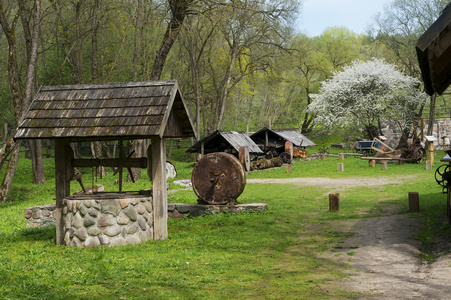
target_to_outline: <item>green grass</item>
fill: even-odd
[[[423,229],[419,236],[422,246],[421,260],[432,261],[444,251],[436,246],[437,239],[450,239],[450,231],[446,221],[445,196],[433,178],[434,170],[425,170],[425,164],[388,165],[388,170],[381,170],[380,164],[370,169],[367,162],[353,158],[345,158],[343,174],[336,171],[337,158],[329,157],[324,161],[296,162],[290,175],[284,168],[249,173],[247,178],[287,178],[318,177],[341,178],[405,178],[405,183],[351,188],[340,191],[340,212],[328,212],[328,187],[303,187],[292,184],[248,184],[238,201],[246,203],[261,202],[270,205],[266,213],[250,213],[239,215],[224,214],[168,221],[169,239],[164,241],[154,241],[132,246],[81,249],[55,245],[55,228],[26,229],[24,215],[26,207],[53,202],[54,193],[53,159],[45,159],[47,184],[38,186],[31,184],[31,161],[21,159],[9,201],[0,205],[0,298],[7,299],[355,299],[356,295],[342,290],[339,280],[349,276],[348,265],[326,257],[326,253],[334,252],[352,232],[336,226],[337,222],[380,216],[387,207],[396,206],[398,214],[406,214],[423,222]],[[407,195],[409,191],[419,191],[421,214],[408,214]],[[169,196],[174,202],[196,203],[196,198],[192,190],[182,190]],[[179,178],[190,178],[193,163],[173,161],[177,167]],[[130,190],[149,189],[151,185],[143,171],[143,179],[135,184],[127,183],[123,189]],[[109,190],[117,190],[112,172],[98,181]],[[86,186],[92,181],[90,169],[82,170]],[[76,181],[72,183],[72,192],[81,189]],[[360,250],[356,247],[346,253],[350,257]],[[181,188],[170,181],[170,189]]]

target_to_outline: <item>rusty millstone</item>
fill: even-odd
[[[230,154],[220,152],[209,154],[200,159],[198,163],[194,166],[191,179],[194,192],[202,203],[216,205],[235,204],[236,200],[243,191],[246,183],[246,178],[244,169],[239,160]]]

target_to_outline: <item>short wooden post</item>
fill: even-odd
[[[419,193],[417,192],[410,192],[408,193],[409,201],[409,211],[412,212],[418,212],[420,211],[419,206]]]
[[[289,163],[286,167],[287,173],[292,173],[292,165],[290,164]]]
[[[341,153],[339,155],[339,160],[344,160],[345,156],[345,154]]]
[[[344,163],[338,163],[337,166],[337,171],[339,172],[343,172],[344,170]]]
[[[426,163],[426,170],[431,170],[432,168],[432,164],[430,160],[427,160]]]
[[[376,161],[377,160],[371,159],[369,161],[369,167],[375,167]]]
[[[387,161],[383,161],[381,162],[382,166],[382,170],[387,170],[388,162]]]
[[[325,160],[325,155],[321,154],[320,156],[320,160],[323,160],[321,161]]]
[[[430,161],[431,165],[431,167],[434,166],[434,142],[437,141],[437,138],[433,136],[426,136],[426,139],[428,147],[428,160]]]
[[[339,200],[340,198],[339,193],[331,193],[333,194],[329,194],[329,211],[339,211],[340,209]]]
[[[428,142],[428,152],[429,152],[428,159],[430,162],[432,167],[434,164],[434,142]]]

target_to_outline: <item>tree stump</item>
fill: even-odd
[[[344,170],[344,163],[338,163],[337,166],[337,171],[339,172],[343,172]]]
[[[382,166],[382,170],[387,170],[388,162],[387,161],[383,161],[381,162]]]
[[[409,199],[409,211],[412,212],[418,212],[420,211],[419,206],[419,193],[417,192],[410,192],[408,193]]]
[[[339,160],[344,160],[345,156],[345,154],[339,154]]]

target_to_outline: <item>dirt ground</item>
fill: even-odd
[[[416,239],[421,225],[417,218],[396,214],[397,206],[387,207],[384,214],[380,217],[347,221],[338,221],[335,227],[348,232],[354,232],[353,236],[345,241],[338,250],[326,254],[328,258],[341,262],[345,262],[349,265],[352,276],[342,282],[333,283],[350,292],[357,292],[359,299],[451,299],[451,254],[443,254],[434,262],[429,264],[420,258],[420,244]],[[246,183],[284,183],[295,184],[299,186],[328,186],[335,191],[358,186],[367,186],[400,183],[409,178],[382,177],[368,180],[314,178],[282,179],[248,179]],[[445,248],[449,245],[441,245]]]

